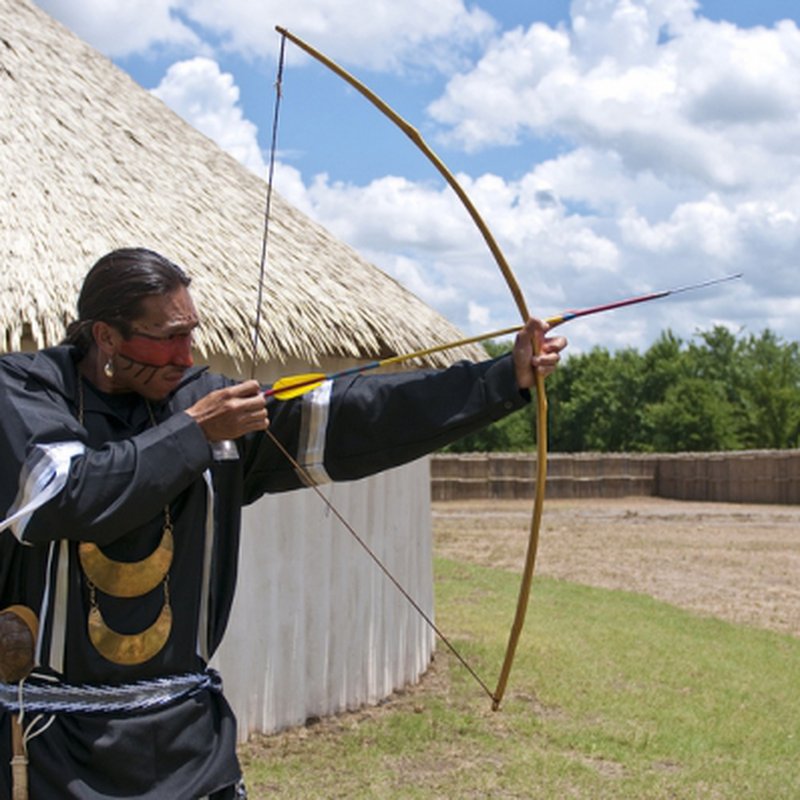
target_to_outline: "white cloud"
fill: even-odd
[[[389,176],[375,180],[363,187],[341,183],[330,183],[327,175],[317,175],[309,188],[309,195],[315,211],[346,240],[357,238],[361,246],[373,249],[378,245],[397,250],[418,248],[435,256],[442,253],[451,253],[454,243],[471,237],[470,224],[459,215],[460,207],[450,191],[437,186],[413,182],[401,177]]]
[[[531,134],[563,137],[577,146],[613,153],[630,173],[649,171],[667,181],[702,183],[728,192],[779,177],[781,156],[796,171],[796,143],[800,130],[800,32],[792,21],[770,28],[742,29],[692,16],[692,0],[652,0],[646,4],[620,0],[583,0],[573,3],[572,28],[552,29],[540,24],[506,33],[494,41],[474,68],[452,78],[443,96],[429,107],[433,116],[450,130],[451,139],[472,150],[520,141]]]
[[[211,54],[209,38],[216,40],[216,46],[252,59],[272,59],[279,41],[274,28],[279,24],[306,38],[331,56],[352,65],[380,70],[396,70],[413,65],[414,70],[447,70],[462,62],[464,55],[496,30],[494,18],[478,7],[467,7],[463,0],[371,0],[367,8],[361,0],[260,0],[225,0],[104,0],[37,0],[39,5],[100,50],[114,58],[147,51],[154,47],[168,45],[181,47],[186,55]],[[301,52],[293,50],[289,57],[302,60]]]
[[[309,196],[307,188],[300,173],[296,168],[289,166],[280,160],[276,160],[273,184],[284,199],[306,215],[313,216],[314,212]]]
[[[36,0],[37,5],[67,26],[99,50],[111,57],[123,57],[131,54],[144,52],[157,45],[169,45],[198,50],[204,49],[199,36],[176,15],[175,3],[170,0],[80,0]]]
[[[428,302],[473,331],[514,323],[517,313],[507,287],[477,228],[448,187],[416,183],[397,177],[382,178],[363,186],[331,182],[326,175],[318,175],[310,184],[301,204],[317,219]],[[508,182],[491,174],[474,181],[463,175],[458,178],[478,208],[492,209],[486,220],[504,252],[522,288],[542,313],[556,311],[579,293],[569,288],[573,276],[587,272],[593,275],[580,281],[588,297],[599,282],[601,288],[617,270],[620,260],[616,244],[592,228],[591,222],[579,217],[536,190],[532,181]]]
[[[257,3],[250,0],[176,0],[178,4],[191,19],[224,38],[227,47],[250,56],[263,56],[266,46],[275,47],[274,25],[278,24],[313,42],[330,56],[350,64],[382,70],[395,70],[412,63],[417,70],[431,65],[443,69],[460,59],[462,50],[484,40],[497,27],[492,18],[478,7],[467,8],[463,0],[402,0],[371,0],[367,6],[362,0],[263,0]]]
[[[428,270],[428,265],[405,256],[399,256],[384,252],[377,252],[371,253],[366,249],[363,254],[372,258],[375,263],[382,263],[388,272],[392,275],[409,290],[433,307],[442,307],[456,300],[459,296],[459,290],[454,285],[444,285],[437,281],[437,276]]]
[[[241,163],[259,175],[265,176],[266,169],[257,140],[257,127],[244,117],[239,102],[239,91],[231,74],[221,72],[217,63],[207,58],[198,57],[187,61],[174,63],[168,70],[158,87],[151,92],[162,100],[194,127],[209,137]]]
[[[793,21],[749,29],[702,19],[691,0],[575,0],[570,25],[555,29],[539,24],[501,34],[472,68],[453,77],[429,112],[447,129],[449,141],[472,151],[516,143],[522,159],[529,137],[557,137],[565,143],[562,154],[535,166],[520,183],[529,185],[517,198],[551,198],[551,218],[541,214],[523,219],[494,197],[493,214],[502,207],[508,236],[523,257],[541,258],[542,267],[564,297],[589,303],[607,296],[661,288],[740,270],[757,285],[758,302],[744,303],[742,289],[727,286],[712,294],[719,302],[696,303],[691,297],[649,308],[641,330],[631,328],[633,335],[650,335],[673,323],[691,331],[691,317],[702,309],[695,328],[721,319],[756,330],[770,318],[799,331],[786,310],[797,293],[796,279],[800,253],[800,155],[795,144],[800,136],[800,32]],[[607,321],[588,320],[586,330]],[[730,304],[733,293],[741,304]]]
[[[467,308],[467,317],[470,323],[473,328],[488,328],[491,318],[490,310],[487,306],[473,301],[468,301]]]
[[[681,204],[676,207],[668,220],[651,224],[641,216],[631,213],[620,218],[620,228],[624,242],[632,247],[658,254],[662,257],[672,254],[683,255],[689,253],[702,254],[723,262],[733,260],[743,244],[739,241],[738,220],[735,210],[725,206],[718,196],[712,194],[701,201]]]

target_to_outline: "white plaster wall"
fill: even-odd
[[[226,695],[239,719],[239,738],[244,741],[252,731],[273,732],[318,717],[376,702],[409,683],[416,682],[430,663],[435,637],[422,618],[311,489],[265,497],[244,511],[239,582],[230,625],[213,665],[223,674]],[[429,462],[425,459],[364,480],[320,487],[325,495],[428,615],[433,616],[433,591]]]

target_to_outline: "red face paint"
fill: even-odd
[[[133,334],[130,339],[124,340],[119,347],[119,354],[137,363],[158,368],[170,365],[185,367],[192,367],[193,359],[191,354],[192,334],[178,334],[165,338],[152,337],[145,334]]]

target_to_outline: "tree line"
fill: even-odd
[[[584,354],[569,355],[546,384],[549,407],[549,447],[555,452],[670,452],[800,448],[800,348],[796,342],[786,342],[768,329],[757,335],[736,335],[720,325],[684,341],[667,330],[644,354],[629,348],[612,353],[599,346]],[[523,410],[446,448],[451,452],[534,450],[534,415]],[[510,350],[510,344],[489,343],[487,350],[494,356]]]

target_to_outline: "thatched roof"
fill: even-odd
[[[201,355],[227,354],[242,363],[249,359],[256,301],[266,185],[184,121],[112,63],[26,0],[0,0],[0,166],[3,188],[0,210],[0,349],[18,349],[25,333],[40,347],[61,341],[66,323],[75,317],[75,303],[82,278],[97,258],[115,247],[142,246],[154,249],[185,267],[193,277],[192,293],[205,322],[196,342]],[[385,274],[273,193],[267,285],[261,330],[265,358],[317,362],[324,357],[381,357],[459,338],[459,331]],[[439,365],[477,352],[472,348],[430,359]]]

